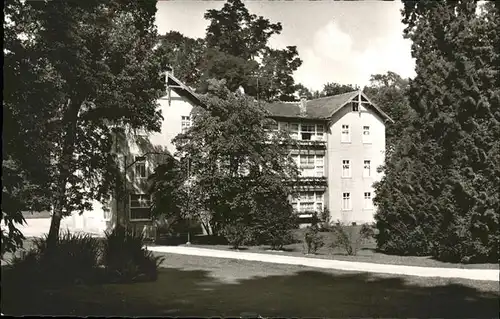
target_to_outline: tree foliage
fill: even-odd
[[[112,141],[111,127],[115,125],[150,130],[159,130],[161,115],[156,109],[156,101],[163,87],[159,57],[153,49],[157,42],[156,28],[154,22],[156,3],[152,1],[131,3],[115,0],[102,1],[70,2],[29,2],[13,1],[6,4],[10,22],[6,58],[6,69],[10,84],[5,89],[7,99],[5,103],[9,113],[17,122],[6,133],[19,139],[26,135],[33,139],[34,151],[40,158],[39,169],[43,178],[37,179],[35,185],[40,185],[40,180],[49,185],[54,212],[49,237],[49,244],[54,243],[57,237],[62,216],[89,208],[91,200],[106,198],[116,175],[115,161],[110,152]],[[36,171],[32,158],[31,163],[22,156],[15,155],[22,169],[30,174]]]
[[[470,1],[446,2],[406,2],[402,20],[407,24],[405,35],[413,41],[412,54],[416,58],[417,76],[410,84],[409,102],[416,115],[411,121],[411,126],[403,136],[404,142],[398,143],[394,151],[400,159],[388,162],[385,177],[377,187],[376,203],[380,206],[376,217],[379,234],[377,239],[379,248],[395,253],[422,254],[432,253],[436,257],[444,260],[465,262],[498,261],[498,226],[500,210],[500,144],[500,108],[499,73],[498,3],[487,3],[480,12],[476,12],[477,3]]]
[[[345,93],[354,91],[359,89],[359,87],[348,84],[342,84],[331,82],[327,82],[329,83],[324,84],[323,89],[320,94],[323,97],[337,95]]]
[[[370,77],[370,85],[363,89],[364,93],[387,114],[394,120],[394,123],[386,123],[386,162],[392,154],[396,143],[401,140],[401,133],[406,132],[411,123],[412,117],[415,116],[415,113],[409,104],[408,98],[409,88],[409,80],[403,78],[395,72],[389,71],[385,74],[375,74]]]
[[[239,0],[228,0],[220,10],[212,9],[205,13],[204,18],[209,21],[204,39],[194,39],[184,36],[177,32],[171,32],[163,37],[162,47],[165,52],[165,59],[188,85],[196,88],[199,92],[206,93],[208,89],[208,81],[214,78],[219,80],[224,79],[229,90],[233,92],[242,86],[248,95],[265,100],[293,100],[296,89],[292,74],[302,63],[295,46],[288,46],[283,49],[276,49],[269,47],[268,43],[270,38],[281,33],[282,27],[280,23],[273,23],[263,17],[250,13],[243,2]]]
[[[287,132],[281,131],[269,139],[265,126],[272,122],[264,108],[250,98],[239,93],[233,93],[224,87],[224,81],[211,80],[208,94],[202,98],[207,108],[193,108],[193,126],[185,133],[178,136],[174,141],[179,151],[179,156],[190,160],[193,177],[191,188],[197,195],[197,199],[205,211],[209,212],[211,227],[215,234],[221,234],[225,226],[242,224],[252,226],[253,238],[265,238],[264,233],[268,232],[265,241],[272,242],[273,232],[287,232],[275,226],[280,225],[290,231],[291,224],[287,221],[293,218],[292,206],[287,201],[293,190],[293,181],[297,179],[298,170],[289,155],[287,148],[279,144],[290,140]],[[274,230],[268,227],[270,221],[275,221]],[[268,219],[275,213],[274,219]]]

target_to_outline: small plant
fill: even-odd
[[[325,207],[325,208],[320,212],[319,219],[321,223],[320,227],[322,231],[329,231],[330,227],[330,213],[329,209]]]
[[[256,244],[261,245],[269,245],[272,250],[282,250],[284,246],[293,243],[295,238],[294,237],[293,232],[298,226],[298,217],[293,211],[291,207],[286,207],[286,205],[276,205],[273,210],[273,207],[268,208],[264,214],[262,214],[258,220],[253,222],[252,229],[252,233]]]
[[[224,236],[233,249],[239,249],[241,246],[251,242],[252,238],[251,233],[251,229],[247,226],[241,223],[236,223],[225,226],[223,232]]]
[[[32,248],[19,257],[14,257],[12,261],[12,267],[14,271],[24,274],[25,279],[53,284],[67,284],[81,282],[90,282],[95,280],[99,268],[100,246],[99,240],[87,234],[72,234],[69,232],[64,232],[58,239],[53,249],[49,251],[47,245],[47,236],[35,239]]]
[[[349,255],[356,255],[361,245],[374,236],[374,231],[372,227],[367,224],[364,224],[360,226],[349,226],[344,224],[338,221],[332,228],[335,238],[330,247],[333,249],[340,247]]]
[[[103,265],[105,266],[108,279],[115,282],[130,282],[142,280],[156,280],[160,264],[164,261],[165,257],[156,256],[144,247],[144,237],[140,232],[134,233],[128,231],[121,227],[117,227],[111,232],[106,233],[106,239],[104,243],[103,256]]]
[[[306,228],[306,231],[304,236],[304,240],[307,247],[307,254],[316,254],[319,249],[324,246],[324,242],[323,237],[320,233],[320,228],[319,230],[318,223],[319,219],[317,213],[313,213],[311,225]]]

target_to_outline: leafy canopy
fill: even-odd
[[[197,199],[203,208],[210,213],[211,225],[214,232],[219,233],[226,225],[238,223],[255,226],[254,232],[261,234],[265,231],[256,229],[268,221],[269,213],[282,214],[285,221],[294,218],[288,199],[293,190],[293,182],[297,177],[297,168],[289,155],[289,151],[283,144],[291,141],[287,132],[281,131],[270,137],[266,127],[272,122],[264,108],[252,99],[239,93],[233,93],[224,86],[224,81],[211,80],[208,94],[202,97],[206,108],[197,107],[193,111],[193,125],[186,133],[178,136],[174,141],[179,151],[179,155],[189,159],[193,176],[191,189],[198,194]],[[288,223],[283,222],[284,227],[290,227]]]
[[[11,1],[6,3],[7,23],[5,67],[8,84],[5,88],[5,107],[14,124],[5,130],[13,149],[12,156],[21,171],[32,177],[32,183],[42,186],[49,185],[50,201],[54,208],[53,220],[49,238],[51,244],[57,236],[61,217],[75,211],[82,211],[89,208],[92,199],[102,200],[108,196],[116,174],[116,160],[111,154],[112,138],[111,127],[116,126],[157,131],[160,127],[161,115],[156,107],[156,102],[163,88],[161,73],[161,60],[154,48],[158,40],[154,23],[156,4],[153,0],[130,3],[117,0],[70,2],[47,2]],[[18,145],[30,145],[24,142],[15,146],[15,142],[27,137],[32,142],[33,152],[26,152]]]

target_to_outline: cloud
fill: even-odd
[[[322,28],[318,30],[314,36],[314,51],[324,57],[328,58],[332,60],[341,62],[348,58],[351,52],[352,48],[352,40],[349,34],[346,33],[341,30],[334,21],[332,21]]]
[[[411,42],[402,38],[402,24],[396,20],[383,36],[372,38],[365,36],[361,39],[353,39],[351,35],[341,29],[339,25],[332,20],[321,28],[317,30],[313,37],[313,44],[299,52],[304,62],[294,75],[297,82],[302,83],[309,88],[321,90],[323,85],[328,82],[335,82],[343,84],[365,85],[369,83],[369,79],[372,74],[382,73],[393,71],[404,77],[411,77],[415,76],[414,67],[414,61],[411,57]],[[367,41],[363,50],[353,48],[353,41]]]

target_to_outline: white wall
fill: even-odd
[[[86,211],[81,215],[77,213],[73,213],[72,215],[65,217],[61,220],[60,229],[61,232],[68,230],[73,233],[76,232],[87,233],[98,236],[103,236],[106,229],[106,222],[104,218],[104,213],[102,209],[102,205],[98,202],[94,201],[92,210]],[[48,233],[50,228],[51,218],[26,218],[26,224],[22,225],[15,225],[22,232],[25,237],[41,237]],[[2,223],[2,230],[7,228]]]
[[[364,209],[364,192],[370,192],[373,200],[374,194],[373,183],[380,180],[382,175],[376,172],[377,168],[384,163],[385,139],[385,129],[384,120],[371,110],[361,107],[361,112],[352,112],[350,103],[335,114],[327,135],[328,179],[329,196],[328,204],[332,221],[340,220],[348,223],[353,222],[359,223],[372,222],[375,209]],[[352,210],[346,211],[341,210],[343,192],[350,192]],[[341,143],[341,130],[344,124],[349,125],[351,143]],[[351,178],[342,178],[342,160],[350,160],[351,172]],[[362,140],[363,126],[370,126],[371,144],[364,144]],[[363,177],[363,170],[364,160],[371,160],[371,177],[367,178]]]
[[[169,151],[173,156],[176,150],[171,140],[176,137],[181,131],[181,116],[190,116],[193,106],[187,101],[180,97],[172,90],[171,95],[171,104],[169,105],[167,97],[164,97],[159,100],[160,107],[164,118],[162,124],[160,133],[152,133],[149,137],[152,144],[166,146]]]

